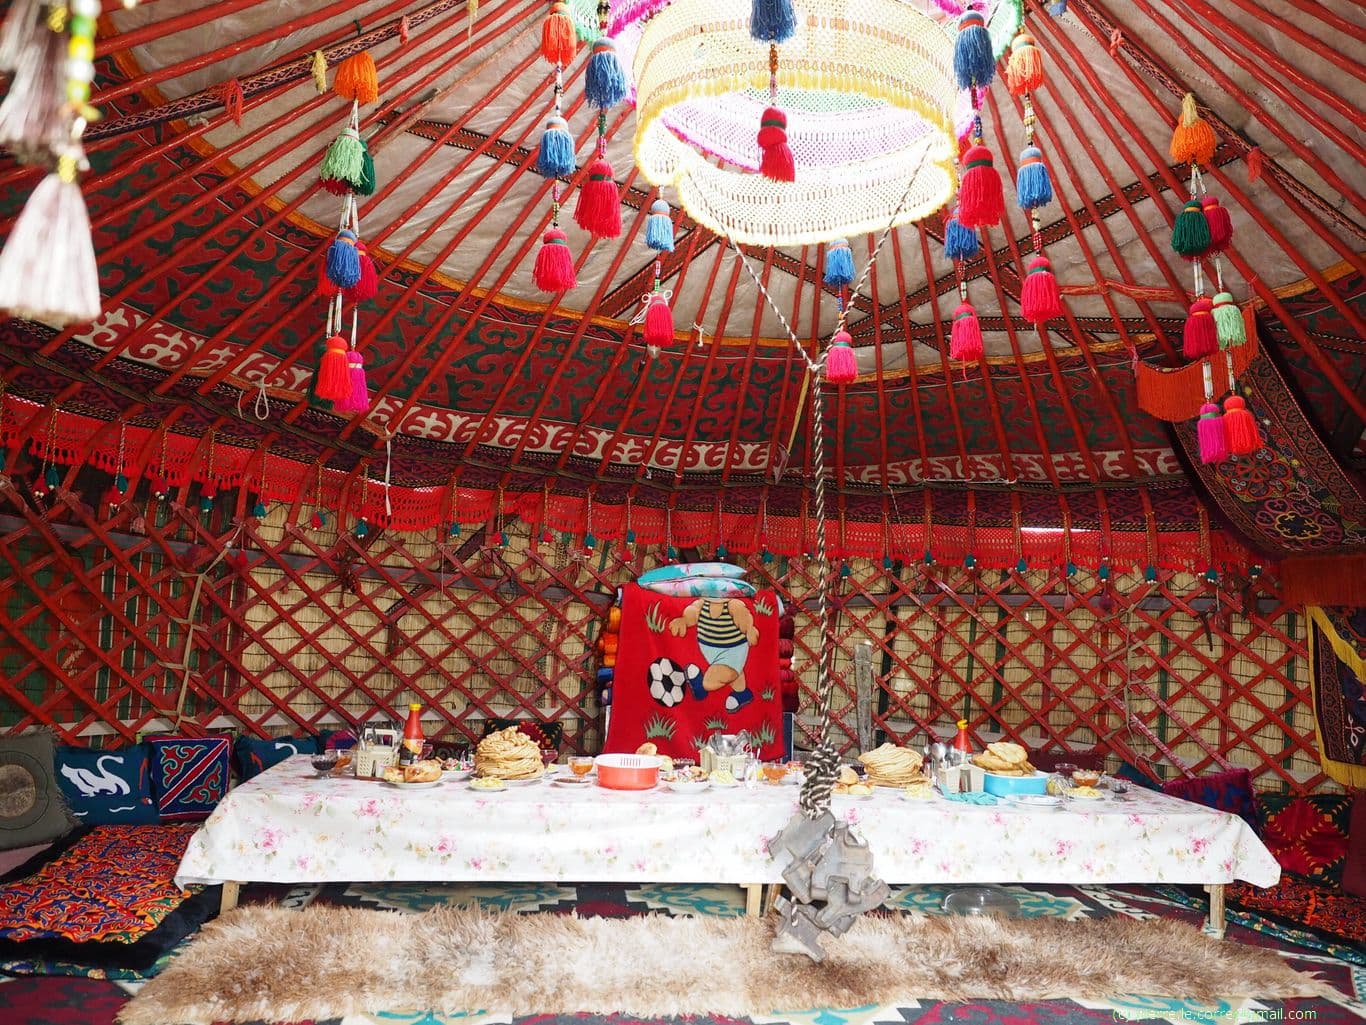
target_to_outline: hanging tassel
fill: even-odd
[[[356,234],[348,229],[342,229],[329,247],[326,257],[326,273],[333,284],[343,289],[351,288],[359,282],[361,272]]]
[[[478,0],[467,0],[467,43],[472,40],[473,29],[479,13],[479,4]]]
[[[1033,37],[1026,32],[1017,34],[1011,45],[1011,51],[1005,71],[1007,86],[1010,93],[1017,96],[1038,90],[1044,81],[1042,56]]]
[[[96,321],[101,313],[98,271],[87,210],[76,176],[83,158],[79,147],[69,143],[59,157],[56,169],[41,180],[24,206],[0,254],[0,309],[21,318],[44,321],[58,326]]]
[[[319,265],[316,285],[314,291],[314,295],[333,300],[341,290],[327,275],[327,262],[325,258]]]
[[[401,45],[406,46],[410,37],[411,27],[409,15],[405,14],[399,19],[398,36]]]
[[[1256,419],[1246,407],[1245,400],[1237,394],[1228,396],[1224,401],[1224,414],[1222,418],[1226,436],[1228,451],[1234,455],[1244,456],[1253,454],[1263,447],[1264,443]]]
[[[553,115],[546,121],[539,145],[536,169],[539,174],[550,179],[571,177],[576,169],[575,146],[574,137],[569,133],[567,120],[558,115]]]
[[[320,177],[329,191],[339,194],[328,182],[343,182],[346,187],[344,191],[358,188],[363,182],[365,148],[356,129],[347,127],[330,145],[323,159],[320,170]]]
[[[574,289],[577,285],[574,263],[565,232],[553,227],[544,233],[542,246],[538,252],[533,271],[534,283],[542,292],[557,293]]]
[[[1183,332],[1183,355],[1190,360],[1201,359],[1218,351],[1217,333],[1212,312],[1212,304],[1209,298],[1200,296],[1191,304]]]
[[[1212,314],[1215,325],[1218,347],[1222,349],[1239,346],[1246,342],[1246,333],[1243,314],[1236,303],[1232,294],[1228,292],[1219,292],[1213,298]]]
[[[976,257],[980,250],[980,242],[977,234],[974,230],[963,225],[958,217],[956,208],[945,227],[944,250],[945,256],[951,260],[970,259]]]
[[[374,103],[378,98],[378,82],[376,65],[368,52],[362,51],[343,60],[336,70],[333,83],[333,91],[338,95],[365,105]]]
[[[226,114],[238,125],[242,123],[244,96],[240,80],[233,78],[220,87],[219,94]]]
[[[585,231],[602,238],[618,238],[621,232],[620,197],[612,168],[604,158],[598,158],[591,163],[587,169],[585,182],[580,185],[577,195],[574,216],[575,223]]]
[[[760,173],[772,181],[791,182],[795,180],[795,159],[788,142],[787,131],[787,116],[778,107],[770,106],[763,112],[758,138],[758,144],[761,150]]]
[[[1004,196],[1000,174],[995,170],[992,155],[986,147],[979,144],[969,148],[963,156],[958,208],[958,221],[969,229],[996,225],[1004,215]]]
[[[853,284],[855,279],[855,267],[849,242],[843,238],[837,238],[828,245],[825,255],[823,280],[826,285],[835,288],[847,287]]]
[[[347,341],[340,335],[333,335],[326,340],[324,353],[320,361],[316,377],[315,392],[319,398],[335,403],[340,407],[341,402],[349,398],[351,390],[351,382],[347,358]]]
[[[70,122],[67,112],[65,83],[61,73],[65,57],[66,37],[40,23],[26,46],[18,47],[9,88],[0,107],[0,147],[10,151],[21,164],[48,164],[53,153],[70,144]],[[17,24],[25,16],[21,5],[13,9],[2,25],[8,30],[12,20],[16,22],[15,35],[27,36]]]
[[[826,352],[825,367],[825,375],[828,381],[837,384],[845,384],[853,382],[857,378],[858,370],[856,357],[852,347],[852,337],[846,330],[840,329],[833,336]]]
[[[959,89],[985,88],[991,84],[995,71],[995,63],[990,36],[985,26],[985,21],[981,11],[967,10],[960,16],[954,50],[954,69]]]
[[[1066,14],[1068,9],[1068,0],[1055,0],[1048,8],[1049,14],[1054,18],[1060,17]]]
[[[795,34],[796,18],[791,0],[753,0],[750,23],[750,35],[756,41],[768,43],[784,43]]]
[[[256,519],[263,519],[267,517],[268,511],[264,503],[259,496],[251,509],[251,516]]]
[[[615,52],[615,43],[609,37],[603,36],[594,42],[585,74],[585,95],[589,103],[604,110],[617,105],[627,98],[628,82]]]
[[[360,175],[354,190],[358,195],[366,197],[373,195],[377,186],[377,179],[374,161],[369,147],[363,137],[361,141],[362,151],[362,163]]]
[[[1054,196],[1049,174],[1040,149],[1034,146],[1028,146],[1021,153],[1016,182],[1017,200],[1018,206],[1023,210],[1031,210],[1052,202]]]
[[[1062,316],[1064,312],[1059,288],[1048,259],[1041,255],[1033,258],[1029,263],[1022,289],[1021,300],[1021,313],[1026,320],[1035,324],[1041,324],[1052,318]]]
[[[1231,243],[1233,232],[1231,217],[1228,210],[1221,205],[1217,197],[1206,195],[1201,199],[1201,205],[1209,231],[1210,241],[1207,252],[1218,253],[1226,251]]]
[[[671,209],[667,201],[661,198],[653,202],[646,223],[646,235],[645,240],[648,248],[660,252],[672,252],[674,248],[674,239]]]
[[[950,342],[950,358],[966,362],[977,362],[983,357],[984,349],[980,326],[973,306],[964,300],[953,313]]]
[[[1212,159],[1217,143],[1217,138],[1212,127],[1199,115],[1194,93],[1188,93],[1183,97],[1182,107],[1169,149],[1171,157],[1180,164],[1207,163]]]
[[[1174,221],[1171,239],[1171,245],[1174,252],[1188,259],[1195,259],[1205,254],[1209,248],[1211,240],[1210,228],[1199,200],[1191,199],[1186,202]]]
[[[43,0],[14,0],[0,26],[0,72],[14,72],[30,49],[41,45],[39,32],[48,31],[42,17]]]
[[[373,299],[377,293],[378,285],[377,270],[364,242],[358,240],[356,245],[359,267],[359,277],[356,284],[345,290],[346,300],[353,304]]]
[[[664,346],[671,344],[674,340],[674,327],[672,314],[666,296],[660,291],[656,290],[651,295],[646,307],[644,323],[644,340],[647,345]]]
[[[566,4],[561,1],[553,4],[542,26],[541,53],[545,60],[551,64],[563,67],[569,65],[575,57],[578,40],[576,30]]]
[[[328,88],[326,76],[328,68],[327,61],[324,52],[320,49],[314,51],[310,64],[310,71],[317,93],[323,94],[327,92]]]
[[[352,349],[346,355],[349,388],[345,397],[337,401],[335,408],[340,412],[353,412],[364,413],[369,411],[371,403],[362,355],[359,351]]]
[[[326,411],[332,411],[333,403],[318,394],[319,375],[315,373],[309,376],[306,398],[310,407]],[[313,356],[320,368],[329,349],[328,340],[320,339],[315,343]]]
[[[1218,405],[1208,401],[1201,407],[1197,430],[1199,456],[1203,464],[1217,464],[1228,458],[1229,450],[1225,426]]]

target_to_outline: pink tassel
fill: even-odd
[[[372,299],[376,296],[378,287],[377,271],[373,260],[369,257],[365,244],[358,241],[356,247],[359,255],[360,271],[360,277],[356,284],[350,288],[345,290],[346,298],[350,303],[358,303]]]
[[[1183,333],[1183,355],[1190,360],[1197,360],[1213,354],[1218,351],[1217,329],[1212,311],[1212,302],[1208,297],[1200,296],[1190,306]]]
[[[558,293],[574,289],[577,285],[574,263],[565,232],[553,227],[543,235],[543,244],[538,252],[533,271],[533,278],[538,289],[548,293]]]
[[[856,356],[852,348],[852,338],[848,332],[842,329],[836,332],[826,353],[825,376],[830,383],[845,384],[853,382],[857,377],[858,372]]]
[[[341,335],[333,335],[326,340],[326,351],[321,359],[317,374],[315,392],[319,398],[338,403],[350,397],[351,383],[347,359],[347,342]]]
[[[963,171],[960,186],[958,208],[958,220],[964,227],[975,228],[995,225],[1001,221],[1005,211],[1003,185],[999,174],[994,167],[992,155],[984,145],[974,145],[967,150],[962,159]]]
[[[1022,316],[1031,323],[1043,325],[1047,320],[1064,315],[1060,292],[1049,261],[1045,256],[1036,256],[1029,264],[1022,289],[1021,302]]]
[[[1245,399],[1238,395],[1232,395],[1224,400],[1224,415],[1222,419],[1227,440],[1228,450],[1235,455],[1250,455],[1262,448],[1264,444],[1256,419],[1246,407]]]
[[[950,342],[950,357],[955,360],[961,360],[967,362],[978,362],[984,354],[983,341],[978,320],[973,306],[964,301],[953,313]]]
[[[1199,454],[1202,464],[1217,464],[1227,459],[1229,454],[1225,428],[1218,406],[1210,401],[1201,407],[1197,429]]]
[[[335,405],[335,409],[340,412],[368,412],[371,404],[362,354],[356,350],[350,350],[347,355],[349,383],[349,391],[345,398],[338,400]]]
[[[674,341],[674,327],[672,314],[667,299],[659,292],[653,292],[646,308],[644,326],[644,340],[648,346],[666,346]]]
[[[618,238],[622,232],[620,198],[612,167],[605,159],[600,158],[593,161],[587,168],[585,180],[579,187],[574,214],[575,223],[585,231],[602,238]]]
[[[770,106],[763,113],[757,139],[761,150],[760,173],[772,180],[786,182],[795,181],[795,160],[787,138],[787,119],[783,110]]]
[[[1216,253],[1226,251],[1231,243],[1233,228],[1229,211],[1220,204],[1217,197],[1207,195],[1201,201],[1204,214],[1209,227],[1210,243],[1207,253]]]

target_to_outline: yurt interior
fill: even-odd
[[[1338,0],[0,0],[0,1023],[16,1025],[1015,1025],[1346,1023],[1366,1015],[1366,6]]]

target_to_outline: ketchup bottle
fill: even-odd
[[[401,764],[410,764],[418,761],[421,757],[425,744],[420,715],[422,706],[418,703],[410,703],[409,712],[404,731],[401,747],[399,754]]]
[[[952,745],[954,750],[958,755],[960,762],[966,762],[972,754],[972,748],[968,730],[967,720],[961,719],[956,722],[957,732]]]

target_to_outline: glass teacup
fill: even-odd
[[[570,770],[575,777],[581,778],[586,776],[592,771],[594,764],[594,759],[590,756],[575,755],[569,757],[567,761]]]

